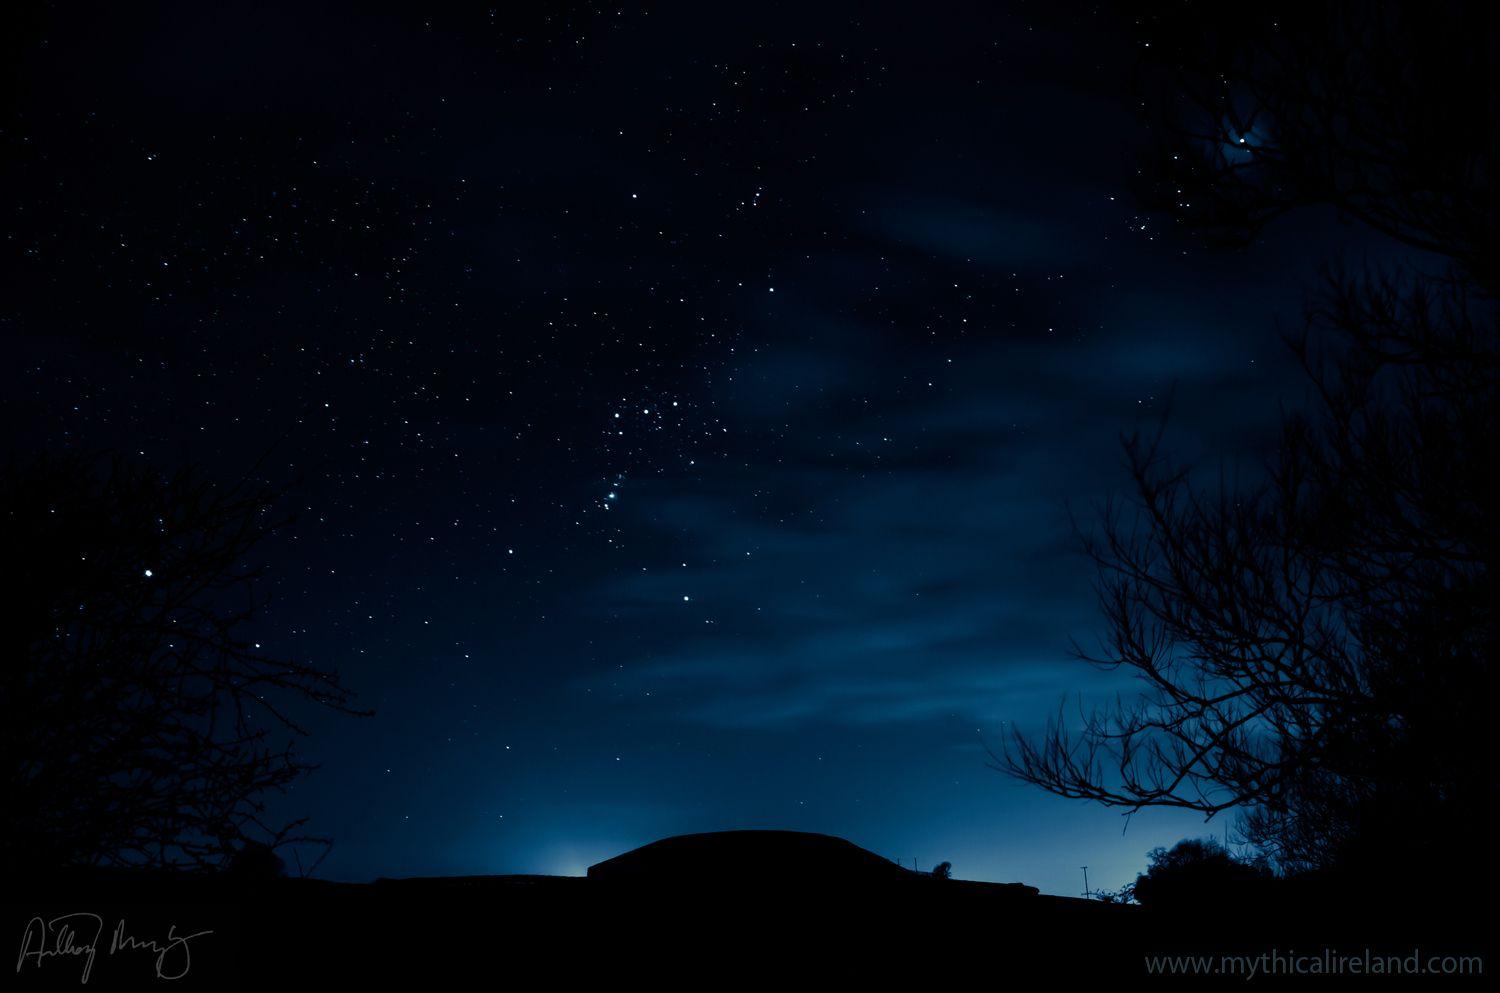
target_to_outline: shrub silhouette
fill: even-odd
[[[270,845],[260,842],[248,842],[230,857],[225,867],[225,874],[240,881],[255,882],[279,878],[286,875],[286,864]]]
[[[1149,867],[1128,890],[1141,905],[1152,909],[1189,910],[1253,897],[1273,877],[1265,866],[1239,859],[1214,839],[1184,839],[1169,849],[1158,848],[1149,852]]]
[[[1138,902],[1134,896],[1135,884],[1131,883],[1118,890],[1095,890],[1092,894],[1093,898],[1100,902],[1113,905],[1127,905]]]
[[[937,878],[944,879],[950,879],[952,870],[951,862],[943,861],[934,867],[932,871],[932,875]]]

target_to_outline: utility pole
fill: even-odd
[[[1087,871],[1088,867],[1086,865],[1081,867],[1084,878],[1084,890],[1083,895],[1084,899],[1090,899],[1091,895],[1088,882]]]

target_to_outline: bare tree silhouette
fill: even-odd
[[[1500,226],[1500,178],[1494,171],[1500,136],[1493,124],[1500,112],[1500,91],[1491,75],[1500,46],[1487,3],[1449,2],[1419,6],[1379,0],[1296,0],[1237,8],[1203,3],[1183,10],[1147,5],[1138,21],[1146,57],[1140,64],[1140,97],[1152,146],[1140,163],[1138,190],[1147,203],[1177,219],[1235,244],[1250,240],[1271,220],[1300,208],[1322,205],[1412,248],[1446,257],[1493,293],[1500,275],[1494,231]]]
[[[245,484],[221,486],[188,469],[165,476],[115,460],[70,457],[12,461],[0,474],[0,543],[6,550],[11,592],[0,603],[1,629],[12,647],[0,674],[0,768],[5,776],[0,870],[75,865],[223,866],[253,845],[274,846],[327,841],[305,835],[302,821],[277,826],[264,821],[266,791],[283,790],[308,768],[277,740],[303,731],[288,709],[298,698],[354,714],[350,696],[333,672],[264,653],[243,632],[261,604],[252,553],[264,538],[288,521],[273,511],[274,496]]]
[[[1182,221],[1234,239],[1249,237],[1268,219],[1304,204],[1326,204],[1411,248],[1407,263],[1383,270],[1330,268],[1305,330],[1290,341],[1309,375],[1312,410],[1285,417],[1279,449],[1253,483],[1208,483],[1164,457],[1161,433],[1124,440],[1134,499],[1111,502],[1084,547],[1097,566],[1099,598],[1107,632],[1103,650],[1079,657],[1139,676],[1144,692],[1068,727],[1061,714],[1041,736],[1013,734],[998,765],[1055,793],[1135,810],[1156,806],[1243,813],[1246,837],[1286,868],[1360,866],[1400,857],[1442,864],[1473,842],[1500,795],[1500,779],[1487,753],[1496,689],[1500,481],[1494,452],[1500,426],[1500,341],[1496,321],[1500,89],[1490,68],[1495,35],[1476,33],[1478,9],[1316,4],[1183,30],[1163,20],[1144,79],[1159,92],[1161,148],[1144,174],[1147,191]]]

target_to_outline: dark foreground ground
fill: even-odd
[[[1488,907],[1470,912],[1449,900],[1393,904],[1374,895],[1352,900],[1279,898],[1277,907],[1233,908],[1205,905],[1170,914],[1036,894],[1028,888],[932,879],[914,874],[867,885],[786,879],[661,882],[525,876],[418,879],[346,884],[300,879],[234,883],[221,878],[167,878],[128,873],[59,875],[0,883],[1,932],[9,949],[0,977],[0,989],[78,988],[87,966],[87,989],[358,989],[375,982],[401,989],[536,988],[543,985],[609,982],[707,989],[902,981],[923,988],[1034,989],[1061,983],[1135,981],[1175,970],[1195,975],[1178,985],[1201,987],[1203,970],[1243,989],[1285,985],[1289,970],[1310,973],[1304,985],[1339,986],[1316,973],[1338,971],[1347,982],[1359,971],[1419,968],[1425,975],[1402,986],[1481,984],[1476,955],[1487,972],[1493,927]],[[1434,974],[1456,969],[1470,974],[1461,978]]]

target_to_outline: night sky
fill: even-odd
[[[265,551],[274,603],[258,629],[267,649],[338,668],[374,718],[312,713],[303,751],[323,767],[276,804],[339,842],[321,871],[337,879],[433,873],[581,872],[589,863],[665,835],[742,826],[831,832],[887,856],[1062,893],[1128,882],[1151,847],[1223,828],[1190,815],[1120,813],[1049,797],[986,767],[985,743],[1047,719],[1068,692],[1099,700],[1124,684],[1069,659],[1069,640],[1097,634],[1089,565],[1076,552],[1068,519],[1124,485],[1118,435],[1156,419],[1173,393],[1173,453],[1253,460],[1302,388],[1278,332],[1296,326],[1315,266],[1347,237],[1332,221],[1306,217],[1245,251],[1214,250],[1141,210],[1130,190],[1144,127],[1128,83],[1150,29],[1114,13],[1049,4],[604,7],[413,4],[378,14],[313,4],[50,6],[6,14],[0,380],[7,450],[116,451],[167,466],[191,460],[226,478],[250,471],[288,492],[298,523]]]

